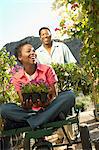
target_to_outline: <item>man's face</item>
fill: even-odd
[[[25,64],[35,64],[36,62],[36,55],[34,49],[31,44],[25,44],[25,45],[21,47],[21,53],[19,57],[17,58],[22,62],[23,66]]]
[[[40,33],[40,40],[41,40],[43,45],[47,45],[51,44],[51,34],[49,30],[47,29],[42,29]]]

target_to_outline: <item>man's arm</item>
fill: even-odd
[[[66,63],[77,63],[77,61],[71,52],[69,48],[66,44],[63,43],[62,46],[63,51],[64,55],[64,59]]]

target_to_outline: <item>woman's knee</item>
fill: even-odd
[[[69,101],[71,101],[72,105],[75,105],[75,101],[76,97],[73,91],[71,90],[69,91],[68,92]]]
[[[71,90],[67,91],[65,91],[60,93],[60,95],[65,95],[67,97],[71,97],[73,99],[77,98],[76,97],[73,91]]]
[[[7,114],[7,104],[1,104],[0,107],[0,113],[2,117],[3,117],[6,112]]]
[[[66,91],[62,93],[63,97],[67,103],[68,102],[72,104],[70,105],[74,105],[75,103],[75,99],[76,97],[73,91],[71,89],[70,91]]]
[[[11,111],[11,109],[13,106],[13,104],[8,103],[6,104],[1,104],[0,107],[0,113],[2,117],[5,117],[7,113]]]

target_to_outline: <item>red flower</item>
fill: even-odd
[[[75,11],[76,7],[79,7],[78,3],[74,3],[71,7],[71,9],[74,9]]]
[[[60,29],[59,28],[55,28],[55,31],[60,31]]]

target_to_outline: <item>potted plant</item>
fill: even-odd
[[[37,81],[39,82],[35,82],[34,80],[30,80],[32,81],[24,85],[22,85],[22,92],[23,98],[26,102],[27,98],[28,100],[31,99],[32,99],[32,100],[34,103],[37,102],[38,98],[41,102],[42,103],[48,102],[47,101],[48,87],[48,85],[42,80]]]

